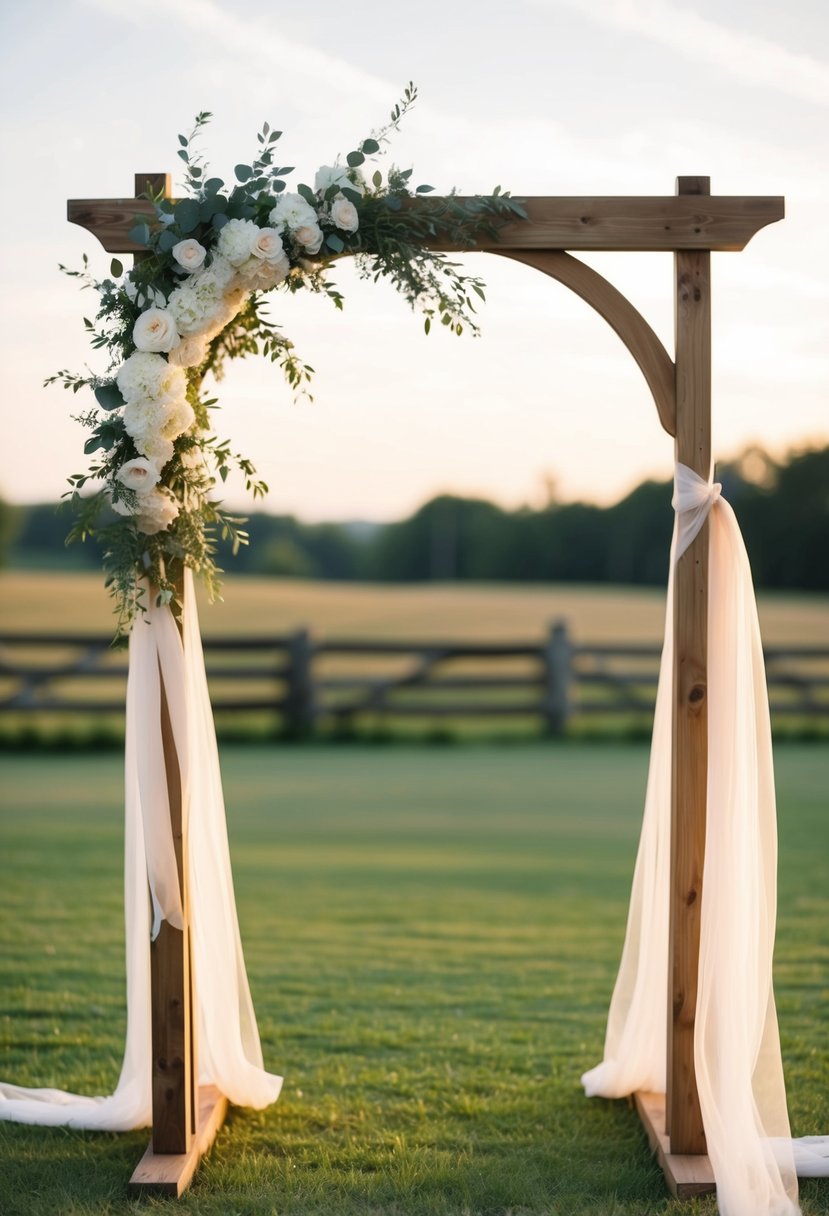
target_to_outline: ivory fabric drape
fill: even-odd
[[[714,486],[680,463],[676,465],[674,504],[676,514],[663,651],[660,669],[644,817],[633,882],[625,943],[609,1013],[603,1061],[581,1078],[588,1096],[622,1097],[637,1090],[664,1092],[666,1084],[667,978],[670,856],[673,630],[673,571],[679,558],[709,518],[708,733],[707,824],[703,882],[699,976],[695,1029],[695,1066],[703,1120],[721,1216],[791,1216],[798,1212],[796,1175],[829,1174],[829,1137],[791,1141],[772,983],[772,962],[776,917],[776,814],[770,724],[759,624],[748,559],[734,513]]]
[[[277,1100],[283,1078],[266,1072],[244,963],[236,911],[217,747],[205,672],[192,579],[189,569],[184,580],[184,630],[182,638],[169,608],[148,603],[146,614],[135,622],[130,640],[125,759],[125,896],[127,1031],[122,1070],[114,1093],[106,1097],[88,1097],[48,1088],[26,1088],[0,1082],[0,1118],[13,1121],[98,1130],[123,1131],[151,1124],[150,942],[164,919],[181,928],[182,910],[170,824],[161,730],[161,671],[180,768],[183,809],[188,832],[191,925],[199,1021],[200,1083],[214,1083],[233,1103],[260,1109]]]

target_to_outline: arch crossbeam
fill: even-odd
[[[521,197],[528,219],[512,222],[499,229],[496,235],[482,233],[476,241],[475,249],[539,249],[672,252],[678,249],[698,249],[717,252],[740,251],[760,229],[784,217],[783,197],[679,195],[665,196],[613,196]],[[137,220],[155,220],[153,206],[146,198],[68,200],[67,219],[93,233],[108,252],[139,253],[145,249],[129,239],[129,232]],[[462,248],[437,238],[432,247],[457,253]],[[409,207],[428,207],[431,200],[411,199]],[[155,180],[166,175],[137,175]],[[474,200],[459,198],[460,203]]]

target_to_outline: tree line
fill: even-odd
[[[227,569],[250,575],[389,582],[456,581],[578,582],[665,585],[672,525],[671,484],[646,480],[613,506],[551,501],[540,509],[505,510],[486,500],[448,495],[436,496],[403,521],[381,525],[337,523],[307,524],[292,517],[253,513],[246,526],[252,543],[222,563]],[[718,468],[716,475],[741,524],[757,587],[829,591],[829,446],[792,453],[779,463],[756,447]],[[50,504],[16,508],[3,503],[0,507],[0,553],[8,565],[96,569],[99,557],[93,545],[63,547],[68,517]]]

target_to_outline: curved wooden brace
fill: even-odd
[[[676,436],[676,396],[674,364],[660,340],[639,312],[612,284],[596,271],[570,254],[560,250],[520,250],[495,248],[491,252],[522,262],[539,270],[562,283],[586,301],[609,323],[633,356],[641,370],[653,395],[661,424],[669,435]]]

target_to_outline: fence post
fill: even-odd
[[[570,689],[572,680],[571,647],[565,620],[558,620],[551,626],[544,650],[545,682],[545,691],[543,707],[547,733],[558,738],[564,734],[571,710],[570,699]]]
[[[313,732],[316,712],[312,664],[313,656],[313,644],[308,629],[301,629],[290,636],[287,643],[288,661],[287,682],[286,729],[293,737],[302,738],[306,737]]]

